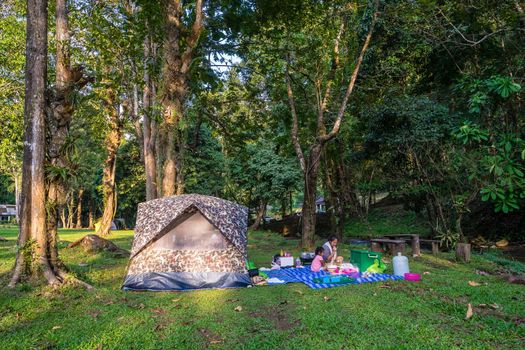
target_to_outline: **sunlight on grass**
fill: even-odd
[[[200,349],[204,348],[237,349],[307,349],[325,347],[329,338],[329,348],[399,348],[400,343],[415,348],[425,348],[429,344],[438,349],[463,348],[520,348],[525,337],[525,327],[521,321],[525,312],[525,291],[523,286],[508,284],[498,273],[504,266],[474,253],[471,264],[456,264],[452,253],[442,253],[437,256],[426,254],[417,259],[409,258],[411,270],[420,273],[427,272],[420,283],[400,282],[383,282],[319,290],[313,290],[301,284],[226,290],[208,290],[176,293],[124,292],[119,289],[129,259],[117,258],[106,252],[92,255],[77,249],[60,249],[61,257],[78,277],[94,285],[96,290],[91,292],[69,286],[53,290],[48,287],[22,285],[14,290],[0,289],[0,349],[94,349],[100,346],[104,349]],[[249,231],[249,258],[259,266],[269,266],[272,257],[282,249],[296,254],[300,252],[299,240],[286,238],[271,232]],[[0,228],[0,235],[8,238],[9,242],[0,243],[0,283],[4,284],[14,261],[16,230]],[[115,231],[108,237],[122,248],[130,249],[133,231]],[[60,240],[71,242],[93,231],[88,230],[60,230]],[[474,316],[466,322],[465,313],[468,302],[474,306]],[[348,257],[348,244],[340,247],[342,255]],[[468,280],[479,282],[479,287],[469,286]],[[483,308],[478,305],[497,305],[497,309]],[[478,275],[477,270],[489,271],[490,275]],[[234,310],[241,305],[242,311]]]

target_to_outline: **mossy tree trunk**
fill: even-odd
[[[43,276],[49,284],[56,284],[61,283],[52,267],[49,256],[46,228],[46,201],[44,165],[45,157],[45,113],[46,101],[45,96],[47,69],[47,0],[27,0],[26,64],[25,80],[26,86],[24,113],[24,121],[25,125],[21,204],[20,230],[17,244],[19,248],[13,273],[9,287],[14,287],[24,273],[37,277]]]
[[[162,173],[162,196],[168,196],[184,193],[183,159],[185,147],[184,126],[184,106],[188,93],[188,84],[191,65],[197,44],[203,28],[203,0],[197,0],[195,6],[195,19],[190,29],[186,27],[183,20],[184,15],[183,2],[179,0],[164,0],[162,3],[165,16],[164,23],[166,36],[164,41],[163,94],[161,101],[163,109],[163,125],[165,140]]]

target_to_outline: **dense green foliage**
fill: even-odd
[[[525,155],[523,87],[524,17],[522,4],[515,0],[470,2],[430,1],[380,1],[378,20],[352,95],[346,108],[340,133],[322,154],[317,196],[324,196],[335,225],[368,213],[371,197],[382,193],[427,217],[432,235],[461,239],[478,234],[473,212],[489,213],[495,223],[506,218],[498,213],[519,216],[525,200]],[[255,212],[262,202],[289,215],[303,199],[303,177],[291,139],[292,119],[286,92],[285,66],[289,67],[299,122],[299,138],[306,153],[317,137],[319,107],[326,88],[331,85],[324,117],[328,131],[333,124],[358,51],[369,27],[373,6],[372,1],[223,1],[204,2],[205,24],[191,66],[184,118],[176,125],[184,146],[182,171],[187,192],[208,194],[239,201]],[[136,204],[145,199],[145,173],[141,129],[144,114],[157,121],[163,117],[160,104],[163,94],[163,45],[166,35],[160,1],[121,1],[99,2],[69,1],[73,67],[81,67],[90,81],[85,89],[75,92],[75,112],[67,144],[69,161],[67,168],[47,168],[50,176],[61,176],[68,187],[69,204],[64,213],[72,212],[82,190],[82,220],[86,225],[88,213],[96,218],[102,214],[102,165],[106,156],[105,137],[111,129],[107,103],[119,109],[123,138],[117,158],[117,215],[133,227]],[[24,3],[19,0],[8,0],[0,5],[0,132],[0,183],[3,201],[14,201],[14,181],[20,178],[23,123]],[[156,87],[156,101],[146,109],[141,101],[147,72]],[[50,43],[49,78],[54,76],[53,15],[50,10]],[[184,25],[192,25],[195,2],[185,2]],[[510,225],[506,236],[521,240],[524,231],[517,224]],[[153,42],[157,54],[147,57],[144,51],[145,39]],[[337,61],[333,45],[340,36]]]

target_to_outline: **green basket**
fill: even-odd
[[[365,250],[351,250],[350,255],[350,262],[354,265],[358,267],[360,272],[365,272],[370,266],[374,264],[375,259],[381,260],[382,253],[373,252]]]

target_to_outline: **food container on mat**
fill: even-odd
[[[405,280],[410,281],[421,281],[421,275],[416,273],[405,273],[404,276]]]

